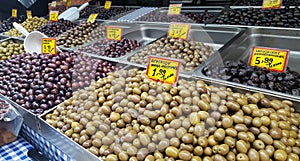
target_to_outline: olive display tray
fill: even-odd
[[[67,136],[60,132],[52,126],[48,124],[45,120],[45,116],[41,117],[36,118],[40,124],[40,134],[51,143],[55,145],[71,157],[72,159],[77,160],[100,161],[98,160],[102,160],[96,156],[80,145]],[[254,93],[247,90],[234,87],[229,87],[235,92],[244,93],[242,94],[249,93]],[[206,83],[210,85],[219,86],[224,86],[222,83],[203,80]],[[266,97],[270,99],[276,99],[285,100],[285,99],[271,95],[267,94],[265,94]],[[195,77],[189,78],[182,76],[181,75],[179,79],[193,80],[195,81],[200,79]],[[297,112],[300,112],[300,107],[299,109],[300,104],[296,102],[294,106]],[[128,66],[124,68],[124,69],[128,70],[137,67],[129,66]],[[54,111],[56,109],[52,109],[52,111],[49,111],[48,114]],[[287,99],[288,100],[289,100],[293,102],[293,100]]]
[[[119,62],[123,59],[129,55],[131,55],[132,52],[138,50],[144,46],[145,46],[153,42],[162,37],[166,36],[166,32],[160,28],[152,27],[150,27],[143,25],[138,24],[129,29],[128,30],[125,34],[122,35],[122,38],[126,38],[132,40],[137,40],[140,44],[141,42],[142,46],[137,48],[123,56],[117,58],[113,58],[105,56],[101,56],[94,53],[83,52],[89,55],[103,59],[109,60],[110,61]],[[83,47],[87,47],[94,44],[95,43],[91,43],[91,44],[86,45]],[[133,23],[128,23],[131,24]]]
[[[191,26],[189,34],[189,39],[205,43],[205,44],[213,47],[216,51],[222,47],[225,44],[236,36],[240,34],[245,30],[241,28],[233,28],[213,27],[207,27],[197,24],[191,24]],[[139,49],[134,51],[130,54],[127,55],[120,61],[127,64],[141,67],[146,68],[147,64],[138,64],[130,61],[131,57],[143,50],[146,46],[144,46]],[[143,26],[151,28],[159,29],[163,31],[168,32],[169,25],[167,24],[160,24],[162,25],[156,24],[144,24],[140,26]],[[190,72],[185,72],[179,73],[182,75],[187,75],[191,76],[194,71],[188,71]]]
[[[211,78],[207,76],[202,72],[205,65],[208,65],[229,60],[241,60],[248,63],[252,48],[256,46],[275,48],[283,49],[287,49],[290,51],[288,59],[287,66],[292,70],[300,73],[300,46],[295,44],[299,44],[300,40],[300,30],[294,29],[285,30],[277,29],[271,29],[259,28],[261,29],[253,28],[248,28],[245,32],[228,43],[216,53],[199,66],[194,72],[193,76],[197,77],[214,82],[219,82],[222,84],[229,86],[256,92],[262,92],[267,94],[273,96],[284,99],[289,99],[300,103],[300,96],[296,96],[284,93],[251,86],[249,86],[232,82],[219,79]]]
[[[185,13],[189,12],[196,13],[208,11],[206,12],[211,13],[215,16],[205,22],[201,23],[195,23],[197,24],[201,24],[203,25],[207,23],[211,22],[212,19],[214,19],[223,11],[224,7],[220,6],[216,6],[212,7],[210,6],[206,7],[208,6],[189,7],[190,6],[186,7],[185,6],[181,8],[181,13]],[[148,14],[152,14],[154,12],[168,13],[168,7],[162,7],[147,14],[141,17],[147,16]],[[164,23],[168,23],[170,22],[153,21],[141,21],[136,19],[134,22],[143,23],[157,23],[159,22]],[[141,18],[140,16],[139,18]]]

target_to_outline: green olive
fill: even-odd
[[[274,157],[276,161],[285,161],[287,158],[287,154],[284,150],[278,149],[280,150],[276,150],[274,154]]]
[[[240,153],[236,156],[237,160],[238,161],[248,161],[249,159],[247,155],[243,153]]]
[[[236,147],[239,152],[243,153],[247,153],[248,149],[247,144],[244,140],[238,140],[236,143]]]
[[[260,155],[259,154],[255,149],[251,148],[250,150],[249,148],[248,155],[249,161],[256,161],[260,160]]]
[[[170,157],[177,158],[179,155],[179,151],[176,147],[170,146],[168,147],[167,147],[165,151],[166,155]]]

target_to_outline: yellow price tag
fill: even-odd
[[[45,54],[51,54],[56,55],[56,38],[42,38],[42,53]]]
[[[99,14],[90,14],[90,16],[88,18],[87,22],[94,23],[98,15]]]
[[[50,11],[49,18],[50,21],[58,21],[58,19],[59,11]]]
[[[109,10],[111,7],[112,1],[106,1],[104,6],[104,10],[105,9]]]
[[[150,56],[148,60],[148,64],[146,72],[147,76],[152,80],[161,82],[171,84],[174,86],[176,85],[178,78],[179,71],[180,67],[180,61],[178,60],[174,60],[166,58],[162,58],[153,56]]]
[[[190,28],[190,24],[185,24],[171,23],[169,27],[168,36],[171,37],[176,38],[180,38],[185,40],[188,39],[189,32]]]
[[[268,9],[273,8],[277,9],[275,8],[281,8],[282,2],[282,0],[263,0],[263,9]]]
[[[57,2],[55,1],[54,0],[51,4],[52,7],[56,7],[57,6]]]
[[[32,11],[31,10],[27,10],[26,12],[28,20],[29,19],[33,18],[32,17]]]
[[[170,4],[169,6],[168,15],[180,15],[181,11],[182,4]]]
[[[118,27],[108,26],[106,29],[106,38],[109,40],[121,40],[122,38],[122,28]]]
[[[267,68],[272,71],[277,72],[283,72],[285,71],[289,53],[289,50],[285,50],[272,48],[258,47],[254,47],[252,50],[252,52],[250,58],[250,66],[257,66],[263,68]]]
[[[12,17],[17,17],[17,9],[12,9]]]
[[[67,0],[67,7],[70,7],[72,4],[72,0]]]

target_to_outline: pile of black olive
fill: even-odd
[[[63,52],[65,53],[60,53],[55,56],[50,54],[45,55],[34,53],[27,53],[12,57],[11,59],[0,62],[0,93],[6,96],[20,105],[25,108],[36,114],[41,114],[46,110],[59,104],[72,96],[72,91],[82,88],[90,84],[92,80],[98,79],[107,76],[107,74],[120,68],[115,66],[109,62],[97,59],[92,59],[86,56],[80,55],[77,53]]]
[[[114,58],[120,57],[125,55],[135,49],[143,45],[135,40],[132,40],[124,38],[125,39],[119,40],[114,40],[110,41],[104,40],[98,40],[97,42],[82,49],[80,50],[89,53],[97,54],[97,55],[109,57]]]
[[[236,3],[233,5],[240,6],[262,6],[263,2],[263,0],[241,0]],[[283,6],[296,6],[300,5],[300,0],[283,0],[282,3]]]
[[[272,90],[298,96],[300,95],[300,74],[287,68],[285,72],[281,73],[277,72],[272,72],[265,68],[253,67],[242,61],[225,61],[223,65],[219,64],[207,65],[202,71],[205,75],[213,78],[217,78],[233,82],[251,86]]]
[[[13,17],[8,18],[7,20],[3,20],[1,25],[0,26],[0,33],[5,32],[11,29],[12,27],[13,29],[13,22],[21,23],[25,21],[26,20],[26,16],[22,15],[15,18]]]
[[[110,19],[123,13],[127,13],[129,11],[133,10],[133,8],[123,7],[112,7],[108,10],[107,10],[103,8],[95,8],[94,10],[86,11],[85,13],[81,14],[80,18],[87,18],[91,15],[90,14],[94,13],[98,13],[97,19],[101,19],[105,20]]]
[[[194,23],[204,23],[208,21],[215,16],[213,13],[210,13],[207,11],[203,12],[186,12],[183,14],[193,20]]]
[[[271,10],[272,9],[268,10],[268,9],[264,10],[261,8],[251,8],[235,9],[229,9],[228,11],[224,11],[217,19],[214,23],[221,24],[237,25],[258,26],[267,26],[278,27],[299,28],[300,26],[300,11],[299,7],[292,8],[292,7],[287,6],[281,9]]]
[[[204,23],[211,19],[215,15],[206,11],[204,12],[185,12],[180,15],[168,15],[168,13],[166,12],[154,11],[150,13],[137,19],[137,21],[163,22],[176,22],[195,23]]]
[[[50,37],[56,37],[61,34],[77,26],[78,25],[68,20],[61,19],[56,22],[48,22],[48,23],[44,25],[39,28],[38,27],[38,32],[39,31]]]

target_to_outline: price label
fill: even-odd
[[[181,11],[182,4],[170,4],[169,6],[168,15],[180,15]]]
[[[90,14],[90,16],[88,18],[87,22],[94,23],[98,15],[99,14]]]
[[[51,54],[56,55],[56,38],[42,38],[42,53],[45,54]]]
[[[58,21],[58,19],[59,11],[50,11],[49,18],[50,21]]]
[[[52,7],[56,7],[57,6],[57,2],[55,1],[54,0],[51,4]]]
[[[106,29],[106,38],[109,40],[121,40],[122,38],[122,28],[118,27],[108,26]]]
[[[17,9],[12,9],[12,17],[15,17],[16,19],[17,15]]]
[[[176,38],[180,38],[185,40],[188,39],[189,32],[190,28],[190,24],[183,24],[171,23],[169,28],[168,35],[170,37]]]
[[[171,59],[158,57],[154,56],[150,56],[148,60],[148,64],[146,72],[147,76],[152,80],[161,82],[171,84],[174,86],[176,85],[178,78],[179,71],[180,67],[180,61]]]
[[[109,10],[111,7],[112,1],[106,1],[104,6],[104,10],[105,9]]]
[[[252,52],[250,58],[250,66],[257,66],[263,68],[267,68],[272,71],[277,72],[283,72],[285,71],[289,53],[289,50],[285,50],[270,48],[258,47],[254,47],[252,50]]]
[[[33,18],[32,17],[32,11],[31,10],[27,10],[26,12],[28,20],[29,19]]]
[[[67,0],[67,5],[66,3],[67,7],[70,7],[72,4],[72,0]]]
[[[263,0],[263,9],[268,9],[273,8],[277,9],[275,8],[281,8],[282,2],[282,0]]]

